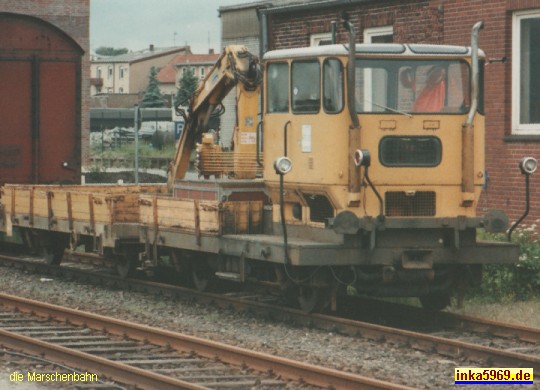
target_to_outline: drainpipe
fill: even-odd
[[[259,58],[263,58],[265,52],[268,51],[268,17],[264,10],[260,10],[259,14],[260,22],[260,53]]]
[[[360,168],[354,163],[354,157],[356,150],[360,149],[360,125],[356,111],[355,89],[356,83],[356,79],[355,75],[356,69],[356,58],[355,41],[356,39],[354,27],[350,21],[348,15],[344,14],[343,19],[344,28],[349,32],[349,52],[347,70],[347,100],[349,113],[351,120],[351,124],[349,128],[349,137],[348,154],[349,158],[348,171],[348,207],[359,207],[360,203],[360,191],[361,187],[360,174]]]
[[[471,42],[472,78],[471,105],[467,120],[462,127],[462,198],[461,207],[471,207],[474,202],[474,118],[476,114],[478,106],[479,88],[479,70],[478,47],[479,31],[484,27],[484,21],[479,21],[472,27]]]

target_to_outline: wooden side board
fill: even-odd
[[[227,234],[243,234],[258,233],[262,231],[263,201],[229,201],[221,202],[214,200],[181,199],[162,194],[165,187],[156,185],[142,186],[91,186],[7,185],[1,188],[2,203],[5,207],[6,223],[12,226],[31,227],[69,233],[93,234],[103,231],[103,227],[124,223],[148,225],[158,228],[177,229],[192,232],[197,236],[204,234],[218,235]]]
[[[140,194],[140,223],[160,228],[175,228],[208,234],[256,233],[262,229],[262,221],[263,201],[240,201],[224,202],[183,199],[161,196],[153,196]]]
[[[143,193],[161,193],[165,188],[159,185],[139,186],[122,186],[114,185],[92,186],[16,185],[7,185],[2,187],[1,194],[2,202],[5,206],[6,219],[11,220],[16,225],[33,226],[33,222],[37,219],[49,219],[50,226],[61,221],[68,221],[67,225],[71,228],[76,221],[91,224],[138,223],[139,221],[139,196]]]

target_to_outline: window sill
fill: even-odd
[[[517,142],[540,142],[540,134],[534,134],[528,135],[530,134],[523,135],[511,134],[513,135],[508,135],[503,138],[504,142],[512,143]]]

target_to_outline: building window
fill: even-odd
[[[364,29],[363,38],[364,36],[364,43],[393,43],[393,26],[382,26],[384,27],[368,28]]]
[[[112,79],[113,77],[113,68],[114,67],[110,66],[108,68],[108,79]]]
[[[513,50],[512,54],[513,58],[512,75],[512,125],[513,134],[540,134],[540,69],[537,64],[540,63],[540,9],[515,13],[513,19]]]
[[[97,67],[97,73],[96,77],[99,78],[103,77],[102,76],[102,72],[101,67]]]
[[[310,46],[317,46],[328,45],[332,44],[332,36],[330,32],[327,32],[323,33],[311,34],[310,39]]]
[[[124,67],[120,67],[119,70],[119,78],[122,79],[123,79],[125,74],[125,70]]]
[[[200,78],[203,79],[204,79],[205,73],[205,69],[204,67],[200,67],[199,70]]]

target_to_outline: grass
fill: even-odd
[[[452,305],[445,311],[458,314],[467,315],[473,317],[489,319],[496,321],[518,324],[525,326],[536,328],[540,328],[540,297],[535,297],[522,301],[514,301],[509,298],[498,301],[479,296],[470,296],[465,298],[460,309],[457,305],[457,301],[455,297],[452,300]],[[395,303],[410,305],[417,307],[421,307],[420,301],[416,298],[385,298],[385,300]]]
[[[496,321],[506,322],[519,324],[530,327],[540,328],[540,297],[536,297],[525,301],[487,302],[481,298],[470,298],[465,300],[462,308],[452,305],[449,310],[450,312],[489,319]]]

